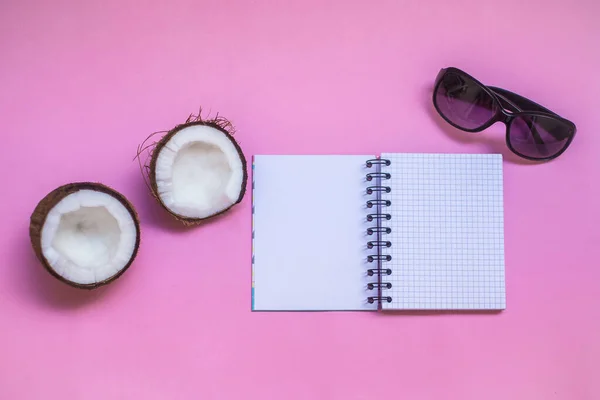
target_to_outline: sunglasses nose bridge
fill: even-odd
[[[500,111],[500,115],[498,119],[502,122],[508,127],[513,119],[515,118],[515,114],[510,111],[503,108],[501,108]]]

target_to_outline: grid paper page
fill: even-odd
[[[383,280],[392,283],[392,288],[383,290],[382,295],[392,297],[391,303],[383,302],[382,309],[496,310],[505,308],[504,236],[502,156],[498,154],[387,154],[380,156],[391,161],[391,166],[382,167],[382,172],[391,173],[391,179],[381,183],[391,187],[391,193],[382,195],[384,199],[389,199],[393,204],[383,211],[392,215],[391,221],[384,221],[393,231],[384,239],[392,242],[391,248],[382,249],[384,254],[390,254],[393,260],[383,263],[383,268],[390,268],[393,272]]]

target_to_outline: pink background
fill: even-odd
[[[600,395],[600,190],[600,4],[596,1],[307,1],[126,1],[5,1],[0,1],[0,95],[2,200],[0,210],[0,399],[145,399],[251,398],[327,399],[598,399]],[[133,158],[138,144],[151,132],[171,128],[201,106],[230,118],[238,128],[237,137],[249,160],[256,153],[501,152],[505,153],[507,310],[501,314],[251,313],[250,308],[250,192],[236,209],[222,218],[195,229],[183,229],[171,221],[150,198]],[[41,197],[60,184],[79,180],[100,180],[127,195],[138,209],[143,225],[143,243],[134,266],[113,286],[93,292],[77,291],[55,281],[36,263],[28,242],[29,215]],[[521,163],[506,151],[501,124],[475,137],[448,127],[431,110],[430,89],[439,68],[457,65],[487,83],[522,93],[574,121],[580,130],[570,149],[556,161],[538,166]]]

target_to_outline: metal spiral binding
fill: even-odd
[[[381,278],[392,274],[391,269],[382,267],[382,263],[391,261],[392,255],[382,254],[382,249],[392,247],[392,242],[383,239],[382,236],[391,233],[391,228],[380,226],[382,221],[386,221],[391,219],[391,215],[387,213],[382,212],[382,208],[391,206],[391,200],[384,200],[380,198],[382,193],[390,193],[392,189],[388,186],[382,185],[381,181],[391,179],[391,174],[380,172],[380,165],[391,166],[391,161],[384,159],[372,159],[366,161],[366,168],[376,168],[377,171],[366,174],[366,180],[370,182],[374,180],[379,184],[367,187],[366,191],[367,195],[375,195],[375,199],[371,199],[366,202],[366,207],[375,210],[375,212],[367,214],[366,218],[368,222],[378,221],[377,226],[368,227],[366,231],[367,235],[371,236],[375,235],[374,239],[367,242],[367,249],[377,249],[377,254],[372,254],[367,256],[367,262],[372,263],[377,263],[377,267],[368,269],[366,275],[377,277],[377,282],[372,282],[367,284],[367,290],[377,290],[377,296],[368,296],[367,301],[371,304],[375,302],[392,302],[391,296],[384,296],[381,291],[392,288],[391,282],[383,282]]]

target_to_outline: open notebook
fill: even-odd
[[[384,153],[380,157],[365,155],[256,155],[253,164],[253,207],[252,310],[499,310],[505,308],[502,155]]]

